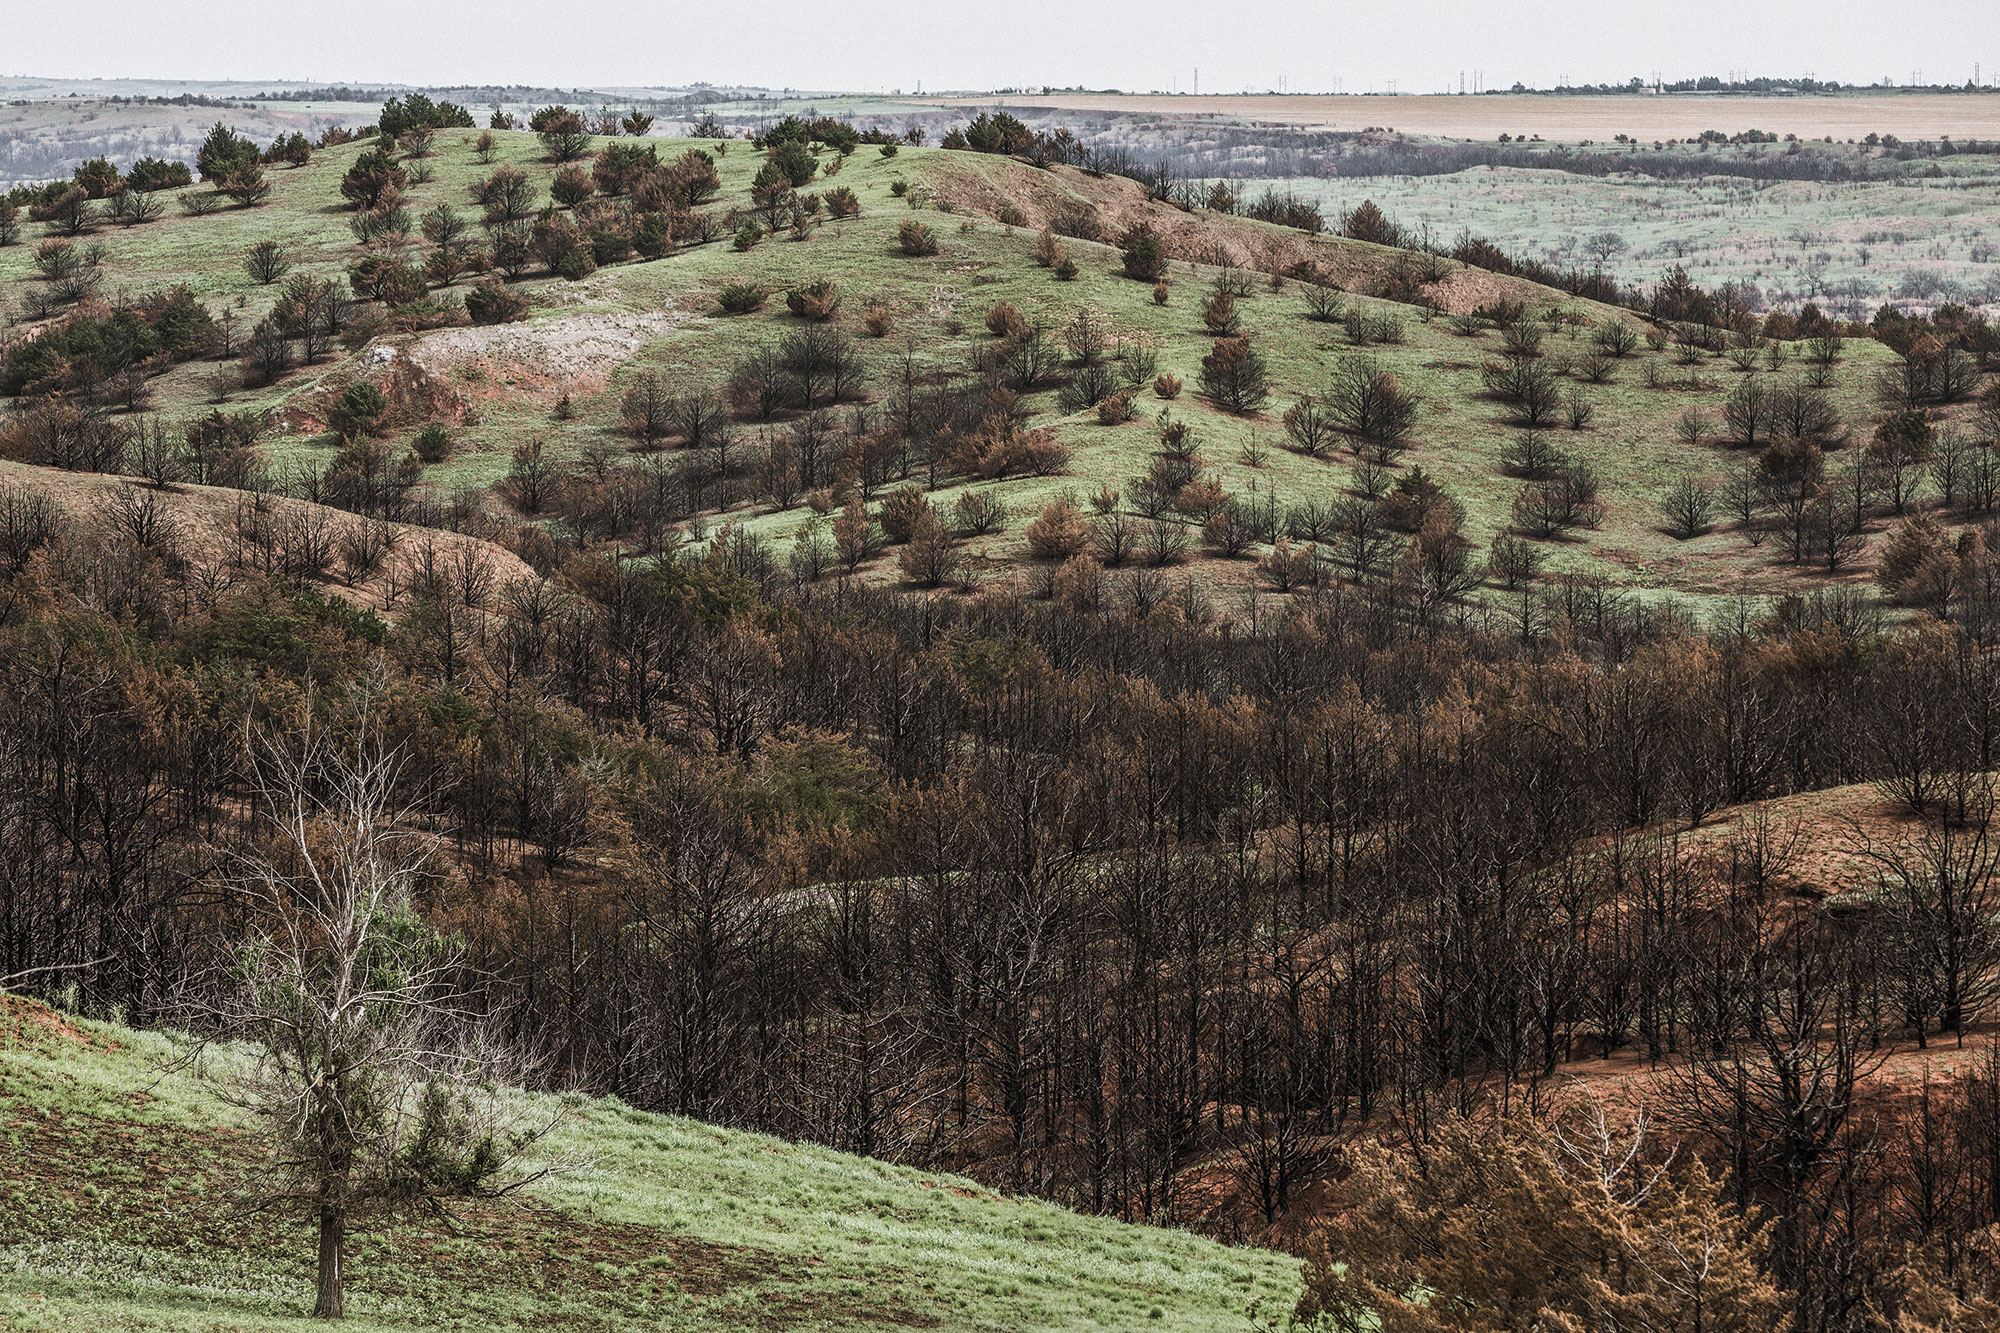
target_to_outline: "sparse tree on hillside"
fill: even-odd
[[[1166,260],[1156,230],[1147,223],[1140,223],[1129,230],[1123,238],[1122,262],[1126,275],[1137,280],[1156,282],[1165,274]]]
[[[1267,374],[1264,361],[1247,338],[1225,337],[1217,340],[1202,362],[1200,378],[1204,393],[1221,409],[1235,414],[1252,414],[1261,408],[1267,396]]]
[[[408,174],[386,153],[377,148],[362,153],[344,175],[340,187],[341,195],[358,208],[375,209],[390,191],[400,192],[408,182]]]
[[[275,240],[266,239],[255,244],[245,257],[245,267],[251,278],[264,285],[270,285],[285,275],[290,269],[290,258],[288,250]]]
[[[1715,510],[1715,492],[1692,476],[1684,476],[1670,485],[1659,502],[1659,511],[1670,533],[1678,539],[1688,540],[1708,530]]]
[[[220,189],[240,206],[247,207],[257,204],[269,194],[272,187],[264,177],[262,167],[259,163],[253,162],[234,170],[221,180]]]
[[[1342,233],[1349,238],[1386,245],[1399,245],[1403,239],[1401,229],[1388,220],[1380,208],[1370,200],[1365,200],[1344,218]]]
[[[595,184],[590,174],[574,163],[561,167],[551,182],[550,194],[560,203],[567,207],[573,208],[587,199],[595,192]]]
[[[241,362],[243,383],[250,387],[260,387],[274,382],[290,368],[294,351],[275,321],[267,317],[256,325],[245,345]]]
[[[513,165],[501,165],[484,180],[470,188],[471,198],[482,207],[485,224],[489,229],[497,230],[521,227],[536,214],[537,206],[536,192],[524,173]]]
[[[565,108],[548,108],[534,116],[534,128],[552,162],[563,163],[573,162],[588,151],[590,136],[579,115]]]
[[[203,181],[220,184],[225,178],[244,167],[255,164],[261,159],[261,152],[255,143],[246,136],[240,135],[218,121],[206,137],[197,154],[197,168]]]
[[[1625,239],[1618,233],[1609,231],[1592,234],[1584,243],[1584,249],[1598,267],[1602,267],[1628,248]]]

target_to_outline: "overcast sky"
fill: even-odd
[[[1120,0],[987,0],[983,3],[900,0],[784,0],[691,4],[670,0],[345,0],[310,4],[281,0],[0,0],[0,73],[52,76],[550,85],[677,85],[692,81],[868,91],[1051,85],[1190,91],[1198,66],[1201,91],[1340,91],[1437,92],[1482,69],[1487,87],[1613,81],[1659,73],[1669,79],[1737,70],[1854,82],[1967,80],[1981,61],[1981,82],[1991,82],[2000,62],[2000,0],[1320,0]]]

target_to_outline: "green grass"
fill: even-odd
[[[948,1330],[1242,1330],[1250,1304],[1287,1309],[1296,1291],[1296,1261],[1264,1251],[1228,1248],[1175,1231],[1122,1224],[996,1194],[972,1182],[631,1109],[615,1101],[584,1100],[546,1150],[585,1162],[537,1190],[534,1209],[482,1208],[460,1233],[413,1224],[375,1225],[353,1239],[347,1325],[358,1330],[597,1330],[934,1328]],[[206,1333],[307,1328],[312,1289],[310,1229],[301,1220],[243,1212],[229,1199],[255,1149],[238,1116],[195,1081],[158,1070],[173,1048],[161,1036],[73,1019],[0,996],[0,1328],[48,1330],[202,1330]]]
[[[494,336],[567,342],[593,321],[624,332],[632,353],[601,356],[578,370],[536,372],[533,354],[460,355],[438,373],[478,416],[459,431],[459,452],[425,477],[436,493],[490,485],[505,475],[513,449],[536,436],[558,457],[576,457],[594,440],[618,440],[618,402],[633,376],[651,371],[681,386],[718,385],[739,355],[795,326],[778,296],[759,313],[731,318],[714,309],[714,292],[732,280],[755,281],[774,291],[820,275],[835,278],[845,297],[841,326],[856,331],[865,302],[887,305],[897,326],[888,339],[858,338],[879,400],[905,347],[933,370],[959,369],[988,337],[980,320],[1002,298],[1057,329],[1083,304],[1103,312],[1122,335],[1154,342],[1162,369],[1184,377],[1188,392],[1172,406],[1142,394],[1140,420],[1117,428],[1060,413],[1050,392],[1029,403],[1074,451],[1070,475],[986,483],[1013,511],[1006,529],[972,542],[996,566],[1026,558],[1021,532],[1037,507],[1065,489],[1088,495],[1103,481],[1124,489],[1148,462],[1162,408],[1194,424],[1210,468],[1233,493],[1276,493],[1283,503],[1332,500],[1348,486],[1349,455],[1311,461],[1284,448],[1282,410],[1322,381],[1331,362],[1355,353],[1337,326],[1309,322],[1295,284],[1244,300],[1241,314],[1271,365],[1274,390],[1266,415],[1246,420],[1212,410],[1194,397],[1200,360],[1211,343],[1198,318],[1210,271],[1176,260],[1169,304],[1154,306],[1150,286],[1119,275],[1115,247],[1068,242],[1083,271],[1075,283],[1058,283],[1031,259],[1035,233],[976,216],[938,211],[932,184],[974,167],[967,155],[911,148],[888,160],[864,145],[830,182],[856,190],[863,215],[817,228],[806,242],[773,237],[746,254],[717,242],[660,260],[614,265],[576,285],[541,276],[518,285],[534,302],[529,321]],[[1672,422],[1689,405],[1717,407],[1739,373],[1721,359],[1700,366],[1692,388],[1668,355],[1641,351],[1620,363],[1612,383],[1584,388],[1598,408],[1590,430],[1556,433],[1561,446],[1597,467],[1608,509],[1603,528],[1548,547],[1548,570],[1592,575],[1638,593],[1679,592],[1699,610],[1742,592],[1773,593],[1800,586],[1801,574],[1727,529],[1681,543],[1661,531],[1654,501],[1684,471],[1719,480],[1731,460],[1722,448],[1691,453],[1673,439]],[[101,233],[109,254],[107,289],[141,290],[183,280],[246,331],[269,307],[277,289],[253,283],[240,257],[258,239],[277,238],[293,249],[300,271],[337,274],[356,256],[337,184],[360,145],[316,153],[306,168],[271,170],[275,191],[264,206]],[[1498,338],[1464,338],[1412,308],[1357,296],[1356,303],[1400,315],[1408,341],[1370,351],[1425,400],[1406,465],[1422,465],[1466,506],[1468,535],[1481,547],[1506,526],[1517,483],[1498,466],[1508,427],[1481,389],[1479,368]],[[230,404],[315,411],[367,367],[359,357],[335,358],[258,392],[227,391]],[[439,135],[435,180],[408,191],[414,213],[446,200],[471,211],[465,188],[492,169],[475,161],[469,131]],[[156,382],[160,408],[172,416],[200,411],[234,373],[233,362],[181,365]],[[1893,358],[1879,344],[1853,339],[1833,394],[1851,425],[1866,433],[1870,371]],[[334,452],[331,438],[292,431],[282,417],[263,445],[270,463],[324,463]],[[744,204],[760,156],[739,140],[720,161],[722,207]],[[746,507],[729,516],[781,548],[813,513],[798,505],[779,514]],[[1255,584],[1251,559],[1196,561],[1200,579],[1238,600]],[[895,230],[914,208],[944,242],[937,257],[907,258],[895,248]],[[529,133],[501,134],[501,153],[544,187],[554,171]],[[987,182],[1086,181],[1072,173],[1051,179],[1015,162],[977,158]],[[30,282],[32,244],[0,250],[0,292]],[[467,332],[387,338],[407,352]],[[1614,313],[1546,291],[1543,298],[1601,320]],[[1661,360],[1670,389],[1644,387],[1646,360]],[[570,393],[575,419],[558,422],[551,409],[558,393]],[[1243,448],[1254,441],[1267,448],[1264,466],[1249,466]],[[892,555],[876,562],[870,577],[896,578]],[[910,199],[891,194],[896,180],[911,183]],[[1549,350],[1571,351],[1567,335],[1555,336]],[[667,156],[690,145],[661,140]],[[949,507],[957,487],[935,497]]]

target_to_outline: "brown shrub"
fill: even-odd
[[[1091,526],[1073,496],[1066,495],[1047,502],[1026,530],[1026,536],[1030,549],[1036,556],[1049,559],[1067,559],[1083,550],[1091,535]]]

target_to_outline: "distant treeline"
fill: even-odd
[[[1730,144],[1716,131],[1698,150],[1677,150],[1634,143],[1588,148],[1524,143],[1440,142],[1366,131],[1313,131],[1266,125],[1224,128],[1205,126],[1164,138],[1113,121],[1106,129],[1076,133],[1101,162],[1146,162],[1150,168],[1193,177],[1358,177],[1446,175],[1482,166],[1557,170],[1596,178],[1632,172],[1666,180],[1726,175],[1758,180],[1855,181],[1909,174],[1904,165],[1965,154],[2000,155],[2000,140],[1899,141],[1888,135],[1864,153],[1855,147],[1792,142],[1772,149],[1761,135],[1753,148]]]
[[[1734,176],[1757,180],[1854,181],[1898,175],[1900,164],[1963,154],[2000,154],[2000,144],[1992,141],[1894,143],[1884,145],[1879,156],[1814,151],[1802,145],[1788,145],[1784,151],[1693,153],[1631,147],[1597,150],[1476,143],[1431,143],[1403,140],[1345,143],[1320,161],[1320,169],[1301,174],[1327,176],[1445,175],[1481,166],[1558,170],[1588,176],[1636,173],[1666,179],[1711,176]]]
[[[552,103],[658,107],[699,107],[726,98],[729,94],[719,90],[697,89],[685,95],[634,99],[628,96],[587,89],[565,89],[519,85],[482,85],[428,86],[420,89],[351,87],[346,85],[327,86],[258,93],[253,100],[265,102],[309,102],[326,101],[372,103],[387,102],[415,93],[469,104],[526,103],[548,104]]]
[[[1877,92],[1886,95],[1964,93],[1993,91],[1969,80],[1962,84],[1915,85],[1893,88],[1876,88],[1866,85],[1843,85],[1836,81],[1819,81],[1809,77],[1791,78],[1756,77],[1738,80],[1706,76],[1654,84],[1635,77],[1622,84],[1607,83],[1566,85],[1550,88],[1529,88],[1517,82],[1507,89],[1483,89],[1483,95],[1649,95],[1655,93],[1706,93],[1767,95],[1857,93]]]

